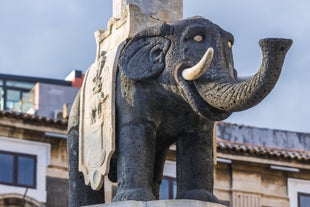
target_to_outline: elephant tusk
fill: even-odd
[[[194,66],[190,68],[184,69],[182,72],[182,76],[185,80],[190,81],[195,80],[202,76],[208,69],[211,63],[213,58],[214,50],[211,46],[206,52],[200,61]]]

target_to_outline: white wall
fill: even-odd
[[[29,154],[37,156],[37,172],[36,189],[28,188],[27,196],[31,197],[41,202],[46,202],[46,169],[50,162],[50,144],[38,142],[22,140],[14,138],[0,137],[0,150],[12,152]],[[22,187],[12,186],[0,184],[0,194],[15,193],[23,195],[25,192],[26,188]]]
[[[176,162],[172,161],[170,161],[166,160],[165,163],[163,175],[169,177],[176,178]]]
[[[310,193],[310,181],[308,180],[304,180],[298,179],[288,178],[288,194],[290,201],[290,207],[297,207],[298,205],[298,192],[303,193]]]
[[[38,100],[36,100],[37,104],[38,104],[36,110],[36,115],[39,116],[45,117],[54,118],[54,112],[57,111],[63,111],[63,104],[67,103],[71,106],[79,90],[79,88],[75,88],[70,86],[65,86],[50,84],[41,83],[37,83],[36,88],[36,96]]]

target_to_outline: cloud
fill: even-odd
[[[0,34],[0,73],[8,73],[35,76],[51,77],[63,79],[72,69],[86,70],[95,57],[96,47],[93,33],[98,30],[105,27],[112,12],[107,11],[107,6],[103,1],[97,0],[93,0],[91,4],[87,1],[77,0],[60,1],[60,0],[49,1],[31,0],[26,2],[13,0],[1,2],[0,13],[0,24],[5,26]]]

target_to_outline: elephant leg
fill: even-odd
[[[162,143],[158,142],[156,144],[155,160],[154,169],[153,188],[153,194],[155,195],[156,199],[159,199],[159,194],[160,186],[162,181],[163,175],[164,166],[166,158],[169,148],[169,146],[162,145]]]
[[[213,134],[213,124],[209,129],[205,129],[206,131],[195,133],[196,132],[188,133],[184,133],[177,142],[177,199],[190,199],[206,201],[213,202],[218,202],[218,200],[213,194],[213,146],[212,140]]]
[[[104,203],[104,188],[98,191],[93,191],[90,187],[85,185],[83,175],[78,169],[79,151],[79,94],[78,94],[72,106],[72,109],[70,113],[69,121],[68,126],[67,147],[69,162],[69,197],[68,206],[73,207],[77,207],[87,205],[97,204]]]
[[[118,136],[117,151],[118,155],[117,172],[118,187],[116,195],[112,201],[133,200],[142,200],[140,201],[154,200],[155,197],[152,191],[153,177],[155,146],[155,125],[147,120],[133,121],[129,123],[118,125]]]

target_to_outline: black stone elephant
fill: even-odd
[[[126,44],[119,58],[116,85],[116,147],[115,160],[117,160],[117,175],[118,189],[113,201],[130,200],[153,200],[158,198],[159,188],[162,178],[164,163],[169,147],[176,142],[177,182],[177,199],[193,199],[214,202],[219,202],[213,194],[213,149],[212,145],[214,121],[226,119],[233,112],[247,109],[259,103],[272,89],[276,83],[281,71],[285,56],[292,42],[288,39],[264,39],[259,42],[263,55],[262,63],[258,72],[252,77],[248,79],[239,79],[233,63],[232,48],[234,40],[232,35],[206,19],[198,17],[180,21],[174,24],[164,24],[149,28],[139,33]],[[71,200],[78,199],[84,205],[99,202],[102,196],[102,192],[94,192],[85,187],[78,174],[76,167],[77,157],[77,134],[78,119],[69,120],[69,128],[68,145],[70,165],[70,190]],[[77,100],[71,113],[75,119],[78,115],[79,104]]]

